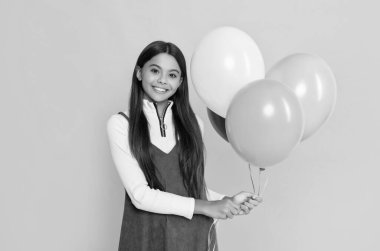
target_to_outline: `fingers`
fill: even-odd
[[[242,195],[246,197],[254,197],[255,195],[254,194],[250,192],[243,191],[237,194]]]
[[[234,216],[231,211],[227,212],[226,213],[226,218],[231,219],[233,219],[233,215]]]
[[[231,209],[231,214],[225,217],[232,219],[233,216],[238,215],[246,215],[250,213],[250,212],[254,207],[253,205],[247,202],[244,203],[239,206],[239,210]]]
[[[245,196],[240,199],[241,203],[238,203],[231,198],[227,199],[225,199],[226,205],[225,203],[225,207],[222,218],[227,219],[232,219],[236,215],[246,215],[250,213],[250,211],[260,204],[263,200],[262,198],[258,196],[248,192],[242,192],[241,191],[240,196]]]
[[[247,197],[247,199],[251,199],[256,200],[261,202],[263,199],[263,198],[257,195],[253,194],[252,195]]]
[[[240,208],[239,206],[239,210],[238,210],[234,208],[230,208],[225,210],[226,219],[233,219],[234,216],[239,214],[240,212]]]
[[[263,201],[261,197],[254,196],[252,199],[252,197],[247,199],[246,201],[240,204],[240,207],[241,211],[237,214],[240,215],[245,215],[249,214],[251,210],[252,210],[257,206]]]
[[[240,206],[237,202],[236,204],[231,198],[228,202],[229,207],[230,207],[236,210],[240,210]]]
[[[250,210],[252,210],[255,206],[252,204],[248,202],[244,202],[242,206],[244,205],[246,207]]]
[[[230,210],[231,214],[233,215],[237,215],[240,210],[240,207],[239,209],[239,210],[238,210],[234,208]]]
[[[237,203],[233,201],[234,200],[230,197],[224,197],[222,201],[223,208],[221,212],[222,214],[219,216],[223,219],[232,219],[234,216],[239,214],[240,210],[240,204]]]
[[[261,203],[263,200],[263,198],[261,197],[255,196],[257,197],[253,197],[253,199]]]
[[[247,203],[254,205],[252,206],[257,206],[262,202],[262,198],[257,197],[256,199],[250,199],[244,203],[249,202]]]
[[[242,204],[241,206],[240,204],[241,211],[245,213],[246,214],[248,214],[250,211],[250,207],[249,207],[246,205]]]

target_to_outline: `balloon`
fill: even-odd
[[[190,70],[193,83],[196,91],[207,107],[220,116],[226,117],[226,113],[232,99],[239,90],[250,82],[259,79],[265,78],[265,69],[262,55],[255,41],[246,33],[238,29],[231,27],[221,27],[212,31],[201,40],[193,54],[191,61]]]
[[[208,117],[214,129],[222,138],[228,142],[228,140],[225,127],[225,118],[222,117],[218,115],[209,109],[207,107],[207,111]]]
[[[313,55],[299,53],[301,54],[294,54],[286,57],[274,65],[266,75],[266,79],[273,79],[281,82],[289,87],[297,96],[303,108],[305,119],[305,129],[301,141],[305,140],[317,131],[328,119],[331,115],[334,109],[336,101],[336,84],[334,76],[328,65],[320,57]]]
[[[228,110],[226,120],[226,126],[227,136],[231,145],[238,154],[248,162],[262,168],[273,165],[285,159],[299,142],[303,133],[304,123],[302,108],[295,94],[288,87],[277,81],[264,79],[255,81],[251,83],[239,91],[235,96]]]

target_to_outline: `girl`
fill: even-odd
[[[108,121],[107,128],[112,157],[126,191],[124,210],[119,246],[119,251],[124,250],[169,250],[173,251],[188,250],[206,250],[208,245],[208,234],[214,218],[219,219],[233,218],[234,215],[249,213],[252,208],[260,203],[262,199],[254,197],[252,193],[242,192],[232,197],[225,196],[207,189],[204,178],[204,148],[202,136],[203,123],[194,113],[189,103],[188,87],[185,58],[177,46],[171,43],[157,41],[148,45],[139,55],[133,74],[129,107],[126,111],[111,116]]]

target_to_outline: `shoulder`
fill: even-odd
[[[128,128],[129,124],[128,121],[123,115],[119,114],[114,114],[110,116],[107,122],[107,130],[108,134],[112,134],[113,132],[126,133],[128,132]]]

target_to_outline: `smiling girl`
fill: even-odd
[[[232,197],[222,195],[207,188],[204,177],[204,146],[202,138],[203,123],[194,113],[189,103],[188,86],[185,58],[177,46],[171,43],[157,41],[148,45],[139,55],[133,74],[129,109],[111,116],[108,121],[107,128],[112,157],[126,192],[123,218],[120,237],[119,250],[168,250],[172,251],[191,250],[207,250],[209,229],[215,219],[224,219],[231,218],[235,215],[248,214],[252,208],[260,203],[260,199],[247,192],[241,192]]]

